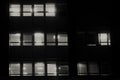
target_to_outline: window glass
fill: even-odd
[[[35,76],[45,76],[45,67],[44,63],[35,63]]]
[[[58,45],[61,46],[63,45],[66,46],[68,45],[68,39],[67,34],[58,34],[57,37],[58,41]]]
[[[20,11],[21,13],[20,6],[19,4],[11,4],[9,8],[9,15],[12,16],[20,16]]]
[[[44,44],[44,33],[34,33],[34,45],[37,46],[43,46]]]
[[[26,46],[31,46],[32,44],[32,35],[30,34],[23,34],[23,45]]]
[[[32,76],[32,64],[30,63],[24,63],[23,66],[23,76]]]
[[[9,34],[9,45],[12,46],[20,46],[21,41],[20,38],[21,37],[20,33],[12,33],[14,34]]]
[[[69,69],[68,65],[59,65],[58,68],[58,75],[61,76],[68,76],[69,74]]]
[[[50,63],[52,64],[47,64],[47,75],[50,76],[57,76],[57,71],[56,64],[54,64]]]
[[[23,5],[23,16],[32,16],[32,5]]]
[[[86,63],[78,63],[77,65],[78,75],[87,75],[87,67]]]
[[[55,45],[56,39],[56,37],[54,33],[50,33],[48,34],[47,35],[47,45]]]
[[[99,69],[97,64],[95,63],[90,63],[89,66],[89,71],[90,75],[94,75],[99,74]]]
[[[13,63],[9,64],[9,76],[20,76],[20,64],[18,63]]]
[[[44,6],[41,4],[35,4],[34,7],[34,16],[44,16]]]
[[[46,4],[46,10],[45,8],[46,12],[46,16],[55,16],[56,15],[56,11],[55,4]]]

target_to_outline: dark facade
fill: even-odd
[[[9,54],[8,58],[9,66],[9,79],[12,80],[40,80],[38,79],[45,80],[80,80],[78,79],[85,80],[112,80],[113,76],[112,65],[112,51],[114,43],[113,42],[112,22],[110,18],[112,16],[111,9],[111,2],[108,4],[101,2],[96,1],[95,5],[92,1],[87,2],[83,1],[76,1],[76,2],[64,0],[40,0],[42,1],[36,0],[9,0],[8,15],[9,13]],[[13,6],[13,5],[17,5],[18,6]],[[101,4],[103,5],[101,8]]]

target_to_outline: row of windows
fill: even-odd
[[[59,34],[53,33],[49,33],[45,34],[41,32],[37,32],[33,34],[31,33],[22,33],[24,34],[18,33],[10,33],[9,36],[9,46],[22,46],[20,45],[27,46],[33,46],[31,45],[38,46],[45,46],[43,45],[52,46],[57,46],[55,45],[62,46],[68,46],[68,35],[65,33],[57,33]],[[104,46],[109,46],[111,45],[110,34],[111,33],[98,33],[97,38],[98,41],[97,41],[99,45]],[[95,43],[87,43],[89,47],[90,46],[96,46],[96,41]],[[81,43],[82,38],[80,35],[80,39],[78,39]],[[90,38],[86,39],[90,42],[90,40]],[[93,40],[95,39],[92,39],[91,41],[94,42]],[[95,38],[96,40],[96,37]],[[84,42],[84,39],[83,40]]]
[[[45,41],[47,44],[45,45],[51,46],[56,46],[54,45],[63,46],[67,46],[68,44],[68,38],[67,34],[64,34],[60,33],[62,34],[49,33],[45,35],[44,33],[40,32],[32,34],[28,33],[21,34],[19,33],[10,33],[9,36],[9,45],[12,46],[20,46],[22,42],[23,47],[24,46],[29,46],[33,45],[34,42],[34,46],[44,46],[45,44]],[[46,41],[45,40],[46,38]]]
[[[9,15],[12,16],[53,16],[53,18],[56,14],[56,9],[55,4],[51,3],[46,3],[45,5],[43,4],[36,4],[32,5],[28,4],[30,5],[26,4],[24,5],[16,4],[10,4],[9,11]]]
[[[32,75],[37,76],[69,76],[69,68],[68,64],[57,64],[54,62],[50,63],[52,62],[46,64],[43,62],[38,62],[34,64],[30,63],[21,63],[23,64],[17,63],[10,63],[9,66],[9,76],[34,76]],[[100,75],[98,74],[105,75],[109,75],[110,73],[111,72],[107,70],[110,70],[107,68],[111,67],[107,65],[107,67],[104,65],[101,67],[97,65],[99,64],[95,63],[88,63],[88,64],[84,62],[82,63],[78,63],[77,66],[77,73],[78,77],[80,74],[80,76],[85,75],[89,75],[87,74],[92,75]],[[45,74],[46,73],[48,74]]]

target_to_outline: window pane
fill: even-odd
[[[89,66],[89,71],[90,75],[99,74],[99,70],[98,65],[94,63],[90,63]]]
[[[23,5],[23,16],[32,16],[32,5]]]
[[[23,76],[32,76],[32,64],[30,63],[24,63],[23,66]]]
[[[11,4],[9,8],[10,17],[11,16],[20,16],[20,10],[21,12],[20,8],[20,5],[18,4]]]
[[[36,63],[35,66],[35,76],[45,76],[45,67],[44,63]]]
[[[56,38],[55,34],[49,33],[51,34],[47,34],[47,45],[55,45],[55,42]]]
[[[61,76],[68,76],[69,74],[69,69],[68,65],[60,65],[58,68],[58,75]]]
[[[34,44],[35,46],[44,45],[44,33],[34,33],[34,42],[35,40]]]
[[[78,75],[87,75],[87,65],[84,63],[78,63],[77,65]]]
[[[89,32],[87,35],[87,40],[86,38],[87,44],[87,46],[96,46],[97,37],[95,32]]]
[[[24,46],[28,46],[32,45],[32,35],[30,34],[23,34],[23,44]]]
[[[56,15],[56,11],[55,4],[46,4],[46,10],[45,8],[46,12],[46,16],[55,16]]]
[[[99,44],[102,45],[111,45],[110,36],[110,34],[108,33],[99,33],[98,36],[99,40]]]
[[[34,16],[44,16],[44,6],[40,4],[35,4],[34,7]]]
[[[20,76],[20,64],[18,63],[13,63],[9,64],[9,76]]]
[[[58,41],[58,45],[65,45],[63,46],[68,45],[68,39],[67,34],[58,34],[57,37]]]
[[[9,45],[12,46],[20,46],[20,41],[21,43],[20,38],[21,37],[20,33],[15,33],[13,34],[9,34]]]
[[[50,76],[56,76],[57,75],[57,71],[56,64],[47,64],[47,75]]]

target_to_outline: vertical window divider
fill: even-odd
[[[58,33],[55,33],[55,46],[58,46]]]
[[[20,36],[21,43],[22,48],[23,46],[23,33],[21,33],[21,38]]]
[[[32,76],[35,76],[35,64],[36,63],[32,62]]]
[[[20,66],[20,75],[23,76],[23,63],[21,61]]]
[[[86,64],[87,68],[87,75],[89,76],[90,75],[89,70],[89,64],[87,60]]]

